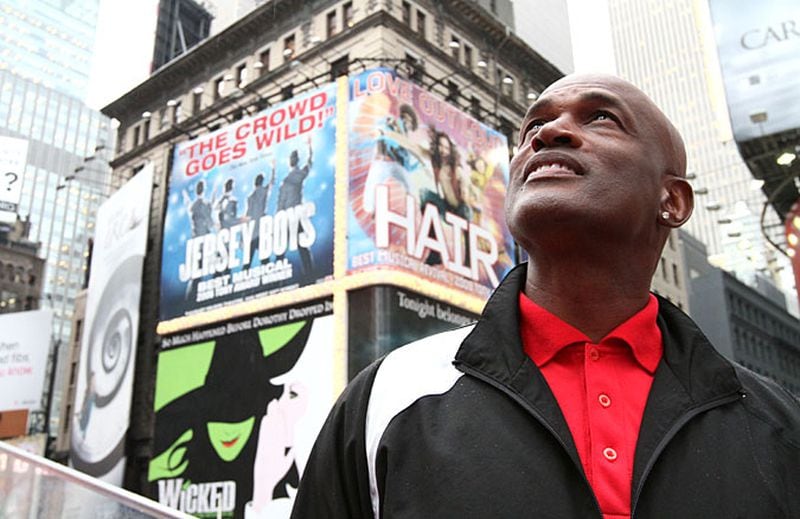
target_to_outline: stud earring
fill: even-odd
[[[670,214],[668,211],[663,211],[661,214],[662,219],[667,220],[669,219],[671,215]]]

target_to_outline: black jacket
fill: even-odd
[[[519,334],[518,294],[525,281],[525,266],[514,269],[493,294],[478,324],[430,337],[394,351],[359,374],[340,397],[321,432],[304,472],[292,518],[480,518],[601,518],[597,501],[586,479],[567,424],[540,371],[524,352]],[[632,516],[639,518],[799,518],[800,510],[800,405],[786,390],[722,358],[687,315],[660,298],[658,322],[663,338],[664,356],[657,369],[644,414],[635,454],[632,494]]]

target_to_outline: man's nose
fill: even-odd
[[[580,145],[580,137],[574,123],[570,121],[565,117],[561,117],[549,121],[542,126],[534,137],[531,144],[534,151],[538,151],[544,148],[553,147],[576,147]]]

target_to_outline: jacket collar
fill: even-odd
[[[636,457],[635,477],[641,475],[640,455],[646,457],[656,449],[661,438],[686,411],[740,391],[741,385],[731,364],[718,353],[692,320],[665,299],[657,296],[659,304],[657,323],[661,331],[663,344],[663,357],[657,369],[643,419]],[[478,322],[463,342],[456,355],[456,363],[481,374],[523,398],[559,437],[580,468],[580,463],[569,430],[557,403],[540,371],[524,352],[519,331],[520,317],[518,298],[526,279],[527,264],[523,263],[512,269],[490,297]]]

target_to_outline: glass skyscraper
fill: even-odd
[[[6,0],[0,9],[0,91],[0,135],[26,139],[28,143],[28,154],[22,182],[18,213],[31,221],[30,241],[41,242],[40,253],[46,261],[42,307],[51,307],[54,312],[54,339],[61,344],[51,410],[51,430],[56,430],[63,374],[59,368],[68,350],[75,296],[82,289],[96,209],[109,193],[110,169],[105,159],[113,155],[113,130],[109,119],[85,105],[93,52],[99,0]]]

